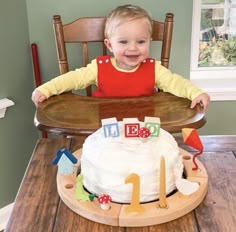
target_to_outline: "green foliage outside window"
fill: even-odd
[[[236,65],[236,36],[226,40],[222,38],[216,40],[215,38],[208,42],[204,41],[200,41],[199,46],[199,66],[231,66]]]
[[[207,6],[205,5],[211,4],[211,6],[202,8],[201,13],[201,37],[199,43],[199,53],[198,64],[200,67],[219,66],[236,66],[236,36],[233,36],[224,31],[225,29],[224,5],[222,7],[216,9],[212,5],[220,4],[224,4],[225,0],[202,0],[202,5]],[[212,16],[217,13],[219,17]]]

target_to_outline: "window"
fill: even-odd
[[[236,100],[236,0],[194,0],[193,5],[193,23],[192,38],[191,59],[190,78],[191,80],[210,94],[212,100]]]

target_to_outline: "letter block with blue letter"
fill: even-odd
[[[118,123],[116,118],[109,118],[105,119],[101,119],[104,132],[104,136],[107,137],[119,137],[120,133],[119,132],[119,128]]]

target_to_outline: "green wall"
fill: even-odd
[[[175,13],[175,19],[173,41],[170,68],[171,70],[188,78],[189,74],[190,57],[192,6],[192,1],[188,0],[175,1],[171,0],[145,0],[121,1],[101,0],[97,1],[91,0],[49,0],[0,0],[0,26],[1,30],[0,43],[1,54],[0,61],[0,98],[7,97],[15,101],[16,105],[9,108],[5,119],[0,119],[0,134],[1,138],[0,143],[1,150],[0,155],[0,168],[1,172],[0,179],[0,208],[12,202],[13,201],[34,146],[36,142],[38,133],[33,124],[34,107],[31,102],[30,98],[33,87],[34,86],[30,47],[30,43],[37,43],[38,47],[42,80],[46,81],[59,74],[56,58],[56,54],[52,26],[52,16],[60,13],[65,23],[82,16],[106,16],[109,11],[118,5],[130,3],[140,5],[144,7],[150,11],[155,19],[159,20],[163,20],[165,13],[170,12]],[[199,134],[235,134],[236,130],[236,126],[234,122],[236,117],[236,111],[235,102],[212,102],[207,112],[207,123],[203,128],[199,130]],[[156,56],[154,49],[157,45],[153,45],[151,51],[152,56]],[[72,70],[78,65],[74,64],[71,68]]]
[[[0,86],[0,99],[7,97],[15,102],[15,105],[8,108],[7,109],[5,117],[0,119],[0,208],[14,201],[16,193],[21,181],[37,139],[37,131],[33,124],[34,107],[30,100],[31,92],[33,88],[33,79],[31,61],[27,13],[25,0],[1,0],[0,3]]]

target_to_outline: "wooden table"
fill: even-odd
[[[90,221],[78,215],[72,211],[61,201],[57,192],[56,180],[57,170],[57,166],[53,166],[52,162],[58,150],[65,147],[71,150],[72,152],[80,148],[83,142],[83,138],[60,138],[40,139],[36,146],[16,198],[14,207],[6,228],[5,232],[27,232],[25,231],[36,232],[54,231],[57,232],[71,232],[75,231],[84,232],[155,232],[163,231],[174,232],[231,232],[235,231],[236,225],[236,164],[236,136],[203,136],[201,139],[204,146],[204,152],[199,158],[204,165],[208,172],[209,178],[209,183],[208,192],[205,199],[195,210],[180,218],[170,222],[158,225],[145,227],[131,227],[127,228],[121,227],[114,227]],[[187,150],[192,151],[187,146],[182,144],[182,138],[177,138],[179,146]]]
[[[35,125],[40,130],[58,134],[73,135],[88,135],[92,133],[96,130],[101,127],[101,119],[115,117],[120,121],[124,118],[136,117],[138,116],[140,121],[143,121],[145,116],[149,116],[160,117],[162,128],[172,133],[176,132],[180,132],[183,127],[201,128],[205,123],[205,115],[199,105],[193,109],[190,109],[191,100],[177,97],[168,93],[160,92],[151,96],[145,97],[126,98],[120,99],[105,99],[89,97],[68,93],[52,97],[40,104],[35,115]]]

